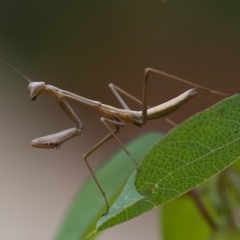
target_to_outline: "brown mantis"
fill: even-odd
[[[113,137],[117,140],[121,147],[134,163],[138,170],[138,164],[128,151],[120,140],[116,135],[119,131],[120,127],[124,127],[124,122],[128,122],[140,127],[147,123],[147,121],[157,119],[168,115],[173,112],[197,94],[196,89],[197,88],[217,94],[228,96],[229,94],[224,93],[209,89],[155,69],[149,68],[145,69],[145,74],[144,76],[142,102],[125,91],[111,83],[108,85],[124,109],[115,108],[109,105],[103,104],[100,102],[88,99],[70,92],[63,90],[51,85],[47,85],[43,82],[33,82],[18,70],[6,62],[0,59],[3,62],[22,75],[29,83],[30,99],[34,101],[41,93],[48,93],[54,96],[57,100],[61,108],[70,119],[75,123],[76,127],[72,128],[50,135],[34,139],[31,143],[33,147],[50,149],[51,148],[59,148],[61,144],[80,134],[83,129],[83,125],[80,119],[72,108],[67,102],[66,99],[73,100],[86,105],[98,111],[105,116],[100,119],[110,132],[110,133],[101,140],[85,154],[83,156],[84,160],[96,183],[106,203],[106,210],[105,214],[108,212],[109,208],[108,200],[104,191],[94,173],[87,159],[93,152]],[[164,103],[151,108],[147,104],[147,93],[149,76],[150,72],[173,80],[182,82],[195,87]],[[142,105],[141,111],[136,111],[130,110],[128,106],[123,99],[120,94],[124,95],[137,102]],[[114,130],[108,125],[110,124],[114,125]]]

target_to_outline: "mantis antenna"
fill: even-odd
[[[1,61],[17,72],[27,80],[29,84],[33,81],[32,80],[26,76],[20,71],[16,68],[11,65],[2,59],[0,59],[0,61]]]

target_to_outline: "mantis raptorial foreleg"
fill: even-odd
[[[61,108],[69,118],[71,120],[76,124],[77,128],[82,129],[83,127],[83,126],[82,122],[78,116],[72,108],[68,103],[66,100],[60,98],[60,100],[58,97],[57,101],[58,100],[59,105]]]
[[[73,128],[69,129],[53,134],[35,139],[31,142],[32,147],[43,148],[60,148],[60,145],[67,141],[68,140],[76,136],[80,135],[81,132],[83,128],[82,122],[81,121],[75,112],[72,108],[64,99],[58,98],[57,99],[61,108],[70,119],[76,124],[76,128]]]

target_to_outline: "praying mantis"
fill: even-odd
[[[17,69],[0,58],[0,60],[23,76],[29,83],[28,88],[30,92],[30,98],[33,102],[37,97],[43,93],[47,93],[56,98],[60,107],[64,112],[76,126],[72,128],[53,134],[32,140],[31,145],[34,147],[46,149],[59,148],[65,142],[76,136],[80,135],[83,129],[83,123],[75,112],[66,100],[72,100],[86,105],[98,111],[103,115],[100,119],[109,131],[109,134],[107,135],[82,156],[86,164],[104,199],[106,206],[106,211],[103,215],[107,214],[109,210],[109,204],[105,193],[93,170],[88,161],[88,157],[96,150],[109,140],[114,137],[135,165],[138,170],[139,168],[138,164],[136,161],[131,155],[116,134],[120,131],[120,127],[125,127],[124,121],[139,127],[145,125],[148,121],[164,117],[175,111],[197,94],[197,88],[216,94],[224,96],[228,96],[229,94],[224,93],[213,90],[169,74],[152,68],[146,68],[144,73],[143,90],[142,100],[137,99],[127,92],[112,83],[108,85],[122,106],[122,109],[113,107],[94,100],[88,99],[68,91],[63,90],[51,85],[45,84],[45,82],[34,82]],[[151,108],[147,105],[148,93],[147,95],[149,77],[150,73],[162,76],[172,80],[181,82],[194,87],[188,90],[176,97],[166,102]],[[131,110],[122,98],[121,94],[126,96],[138,103],[142,106],[140,111],[135,111]],[[113,124],[114,130],[109,126]]]

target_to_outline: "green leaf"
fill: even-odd
[[[192,240],[192,239],[197,240],[208,239],[209,235],[210,237],[211,230],[204,218],[202,216],[192,199],[187,195],[181,197],[162,206],[162,225],[163,231],[164,239],[167,240],[177,239]]]
[[[192,117],[174,129],[157,144],[153,148],[145,158],[137,174],[133,174],[119,199],[115,203],[107,215],[102,217],[96,226],[99,231],[123,222],[135,217],[159,205],[167,202],[185,193],[224,169],[239,158],[240,154],[240,95],[238,94],[225,99],[212,107]]]
[[[105,202],[100,192],[91,176],[90,178],[79,191],[72,204],[57,235],[56,240],[78,240],[82,239],[87,235],[94,230],[97,221],[106,210]],[[136,167],[134,165],[124,151],[120,150],[103,165],[96,173],[98,179],[106,193],[107,197],[110,202],[117,198],[130,175]],[[140,162],[149,150],[159,139],[161,135],[157,133],[147,133],[128,144],[127,148],[134,158],[139,162]]]

